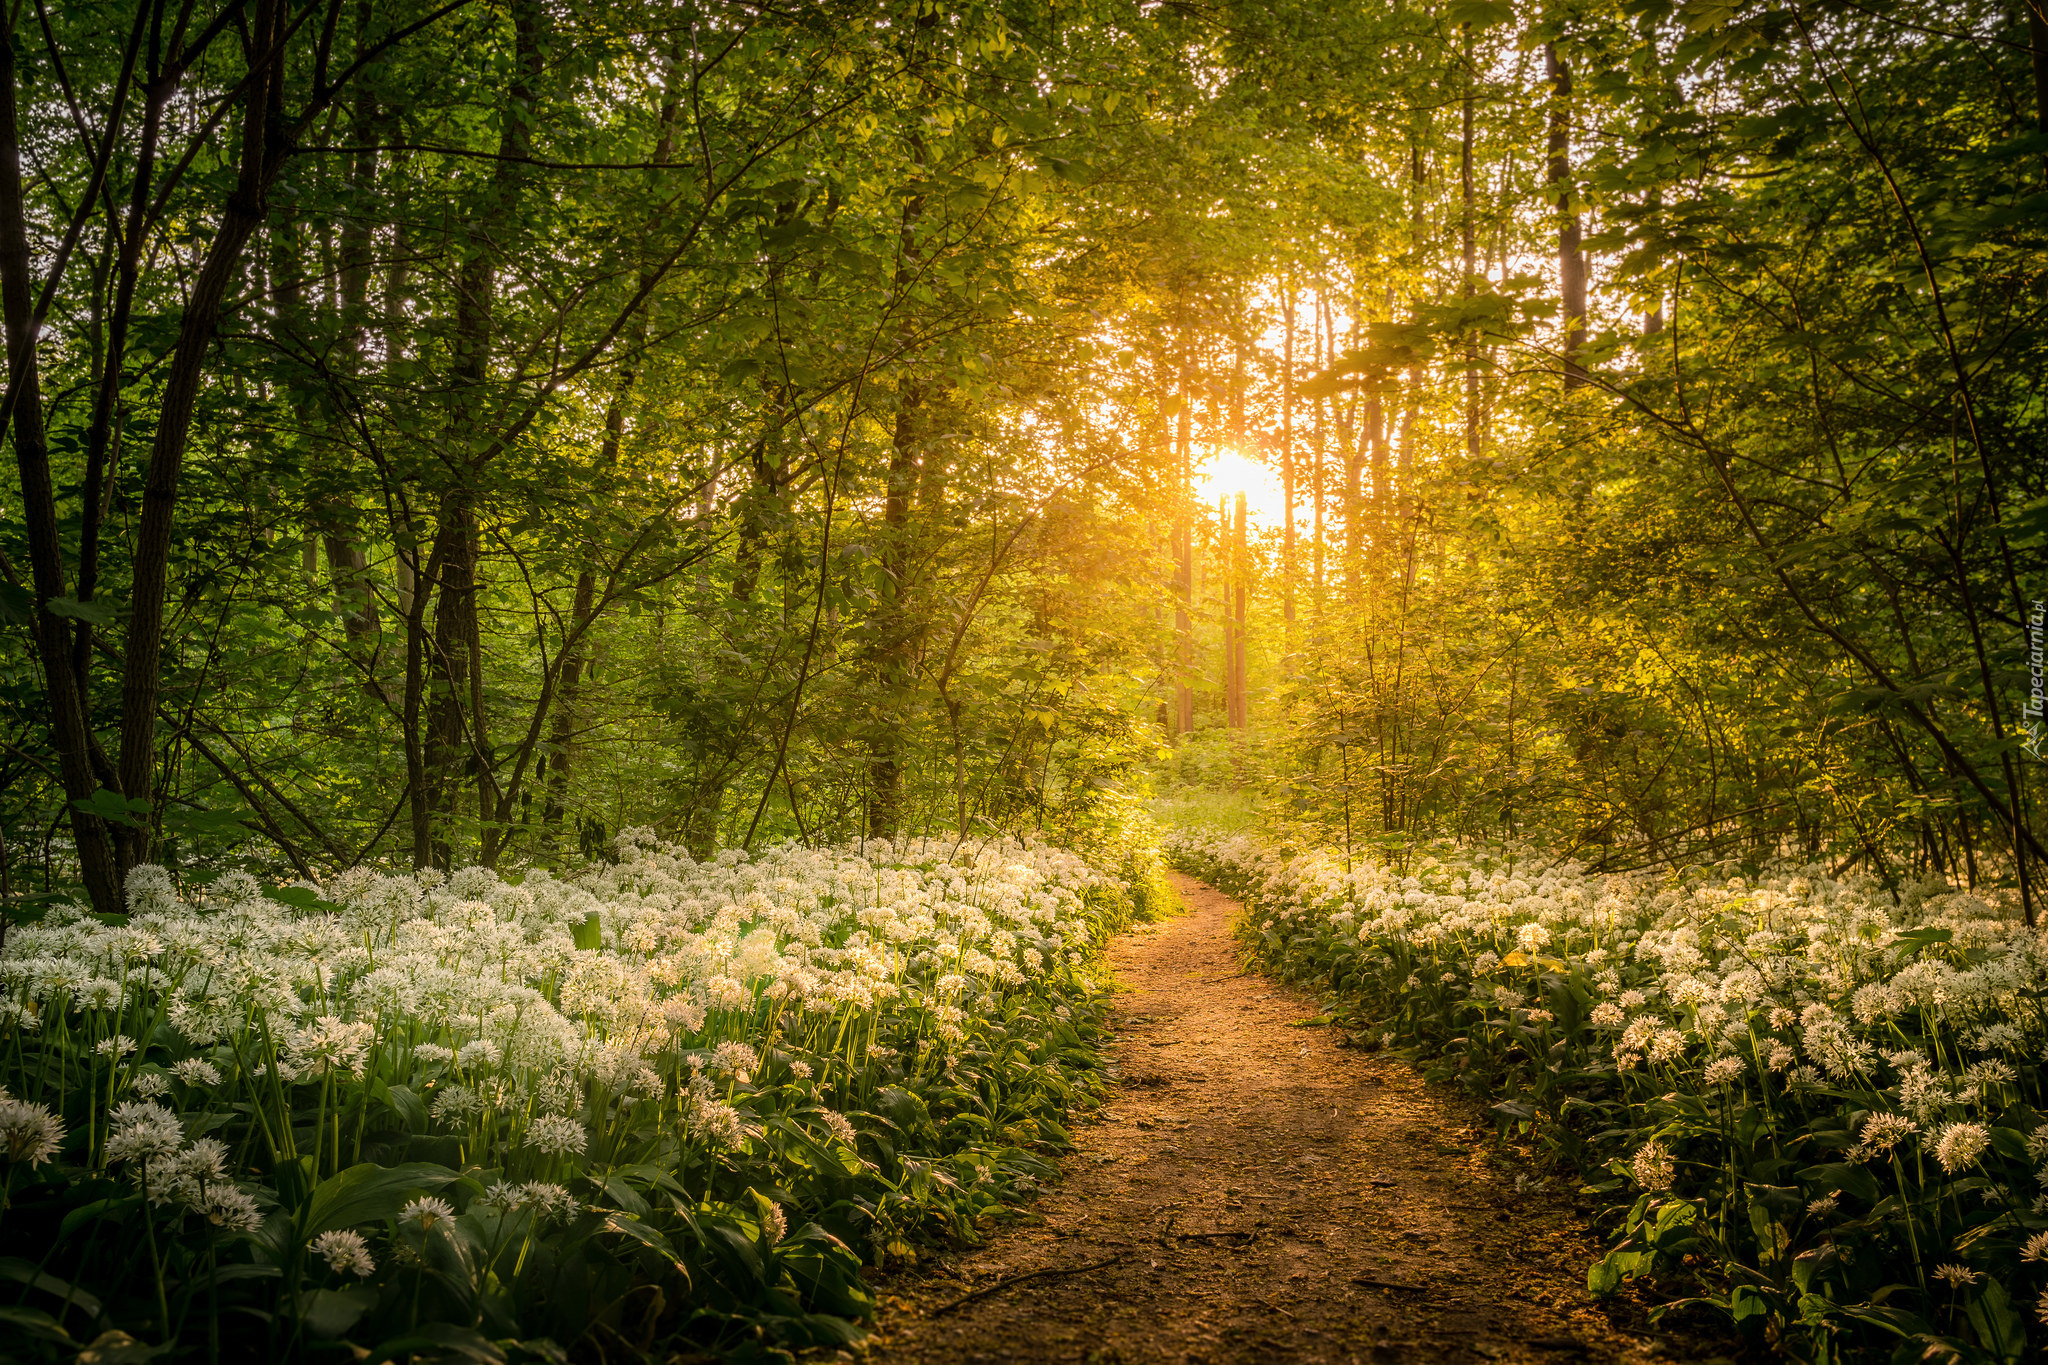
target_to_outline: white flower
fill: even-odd
[[[220,1183],[205,1186],[191,1205],[195,1212],[221,1230],[230,1233],[253,1233],[261,1226],[262,1215],[254,1198],[232,1184]]]
[[[320,1234],[313,1239],[309,1248],[313,1255],[325,1260],[330,1270],[337,1274],[352,1274],[365,1279],[374,1272],[374,1262],[362,1237],[352,1230],[331,1230]]]
[[[823,1122],[834,1138],[850,1148],[857,1147],[857,1131],[849,1120],[842,1114],[833,1110],[825,1109],[819,1111]]]
[[[1973,1164],[1988,1147],[1990,1140],[1988,1130],[1981,1124],[1958,1121],[1941,1130],[1934,1143],[1934,1156],[1945,1171],[1952,1174]]]
[[[1668,1150],[1656,1139],[1642,1145],[1631,1158],[1630,1171],[1637,1183],[1647,1190],[1668,1189],[1676,1178],[1675,1164]]]
[[[527,1127],[523,1145],[555,1156],[580,1155],[586,1150],[587,1136],[582,1124],[573,1118],[557,1116],[537,1118]]]
[[[1745,1071],[1745,1064],[1739,1057],[1725,1056],[1716,1059],[1707,1065],[1703,1073],[1704,1083],[1710,1086],[1720,1086],[1730,1084]]]
[[[1818,1198],[1810,1202],[1807,1207],[1807,1214],[1814,1217],[1825,1217],[1835,1213],[1839,1205],[1836,1196],[1830,1195]]]
[[[134,1052],[137,1045],[134,1039],[124,1034],[118,1034],[102,1040],[95,1045],[93,1050],[96,1055],[118,1058]]]
[[[456,1211],[446,1202],[433,1196],[420,1196],[406,1204],[400,1215],[400,1221],[418,1226],[423,1231],[430,1230],[439,1223],[453,1221]]]
[[[1948,1283],[1953,1287],[1958,1288],[1977,1283],[1981,1277],[1979,1273],[1959,1264],[1942,1264],[1933,1272],[1935,1277]]]
[[[116,1106],[110,1116],[112,1130],[104,1151],[110,1164],[136,1160],[144,1169],[150,1162],[177,1152],[184,1145],[184,1132],[175,1115],[152,1102],[133,1102]]]
[[[197,1057],[181,1059],[170,1067],[171,1074],[188,1086],[199,1087],[210,1087],[218,1085],[221,1079],[220,1071],[211,1063]]]
[[[131,1083],[130,1088],[134,1094],[143,1099],[154,1099],[168,1092],[171,1086],[170,1080],[166,1075],[156,1072],[147,1072],[136,1076]]]
[[[2024,1245],[2020,1258],[2023,1262],[2048,1262],[2048,1230],[2033,1235]]]
[[[1907,1137],[1918,1130],[1918,1125],[1910,1119],[1902,1115],[1887,1113],[1873,1113],[1865,1122],[1859,1143],[1848,1153],[1852,1161],[1867,1160],[1870,1156],[1889,1152]]]
[[[0,1091],[0,1151],[10,1163],[25,1163],[33,1167],[47,1161],[58,1151],[65,1132],[62,1122],[47,1106],[6,1097]]]

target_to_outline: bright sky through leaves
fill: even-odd
[[[1209,506],[1215,506],[1219,500],[1242,492],[1246,495],[1248,524],[1276,528],[1282,524],[1285,499],[1279,472],[1256,458],[1227,447],[1218,449],[1199,473],[1198,495]],[[1305,515],[1297,498],[1297,521]]]

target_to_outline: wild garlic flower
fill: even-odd
[[[2048,1230],[2034,1234],[2024,1245],[2019,1258],[2024,1262],[2048,1262]]]
[[[221,1082],[221,1074],[216,1066],[206,1060],[195,1058],[186,1058],[172,1064],[170,1068],[171,1074],[186,1085],[193,1087],[214,1087]]]
[[[1848,1153],[1851,1161],[1861,1161],[1889,1153],[1909,1136],[1918,1131],[1918,1124],[1903,1115],[1888,1113],[1874,1113],[1866,1120],[1858,1144]]]
[[[131,1102],[116,1106],[110,1113],[111,1134],[104,1149],[109,1163],[136,1162],[140,1167],[178,1151],[184,1144],[184,1132],[175,1115],[153,1102]]]
[[[206,1185],[189,1204],[193,1211],[223,1233],[254,1233],[262,1225],[262,1215],[256,1199],[239,1188],[227,1182]]]
[[[400,1214],[400,1222],[418,1227],[423,1231],[428,1231],[440,1224],[454,1221],[455,1213],[453,1207],[445,1201],[433,1196],[419,1196],[407,1203]]]
[[[1810,1201],[1806,1210],[1809,1216],[1816,1217],[1826,1217],[1835,1213],[1839,1207],[1837,1196],[1829,1195]]]
[[[59,1149],[66,1130],[58,1116],[46,1106],[7,1097],[0,1091],[0,1152],[11,1163],[35,1166],[48,1161]]]
[[[1676,1166],[1671,1155],[1661,1142],[1654,1139],[1643,1144],[1630,1159],[1630,1171],[1637,1184],[1649,1191],[1668,1189],[1676,1179]]]
[[[1746,1069],[1746,1065],[1739,1057],[1726,1056],[1715,1059],[1704,1068],[1702,1078],[1705,1084],[1716,1087],[1730,1084],[1742,1075]]]
[[[858,1134],[854,1126],[842,1113],[829,1109],[823,1109],[818,1112],[823,1123],[836,1140],[851,1148],[857,1147]]]
[[[155,1099],[167,1093],[171,1087],[170,1079],[164,1074],[157,1072],[145,1072],[134,1077],[129,1086],[132,1093],[143,1099]]]
[[[95,1055],[109,1057],[117,1059],[130,1054],[136,1050],[137,1045],[134,1039],[124,1034],[117,1034],[96,1043],[93,1049]]]
[[[1990,1140],[1989,1132],[1983,1125],[1969,1122],[1958,1122],[1949,1125],[1940,1132],[1933,1145],[1934,1155],[1945,1171],[1952,1174],[1974,1164],[1989,1146]]]
[[[546,1116],[535,1119],[526,1129],[523,1145],[557,1157],[583,1154],[587,1146],[587,1135],[581,1123],[573,1118],[558,1116]]]
[[[315,1257],[324,1260],[333,1273],[367,1278],[374,1272],[375,1263],[362,1236],[351,1229],[325,1231],[316,1236],[310,1244],[309,1249]]]
[[[1960,1264],[1951,1263],[1940,1265],[1933,1273],[1935,1277],[1958,1289],[1976,1283],[1982,1278],[1980,1274]]]

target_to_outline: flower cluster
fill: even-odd
[[[2048,1224],[2048,1125],[2041,1059],[2048,1056],[2048,935],[2028,929],[2016,914],[1938,880],[1897,888],[1795,866],[1748,878],[1735,868],[1601,875],[1518,849],[1415,849],[1407,866],[1276,849],[1253,837],[1182,829],[1168,838],[1169,858],[1246,901],[1245,935],[1254,957],[1271,971],[1342,988],[1332,1012],[1438,1075],[1490,1083],[1506,1133],[1581,1164],[1597,1193],[1628,1201],[1622,1242],[1590,1278],[1597,1291],[1638,1273],[1683,1273],[1685,1262],[1658,1249],[1681,1246],[1696,1265],[1709,1250],[1727,1276],[1701,1289],[1740,1322],[1753,1317],[1822,1332],[1857,1332],[1884,1315],[1848,1314],[1887,1281],[1862,1282],[1884,1263],[1920,1297],[1884,1291],[1900,1330],[2005,1353],[2018,1340],[1984,1341],[1984,1332],[2021,1331],[2017,1307],[2040,1294],[2048,1273],[2020,1253]]]
[[[1085,1079],[1062,1059],[1089,1055],[1075,1015],[1098,995],[1096,948],[1115,917],[1120,890],[1076,855],[1035,842],[875,841],[834,848],[780,847],[701,860],[638,829],[620,835],[612,858],[569,873],[352,869],[326,881],[273,889],[235,872],[190,890],[149,866],[129,875],[125,923],[64,906],[8,934],[0,958],[0,1149],[17,1207],[33,1178],[55,1209],[70,1184],[113,1177],[130,1183],[161,1235],[267,1268],[227,1276],[247,1294],[277,1281],[287,1312],[325,1305],[306,1331],[334,1337],[373,1302],[426,1304],[417,1293],[345,1296],[347,1283],[462,1265],[478,1286],[444,1311],[465,1324],[484,1311],[501,1336],[548,1332],[518,1325],[521,1300],[575,1302],[573,1294],[515,1291],[518,1275],[591,1273],[591,1256],[547,1239],[617,1236],[658,1249],[726,1224],[805,1264],[808,1285],[851,1245],[902,1256],[934,1216],[958,1234],[1046,1171],[1026,1147],[1065,1139],[1057,1117]],[[774,1258],[757,1258],[763,1303],[787,1303]],[[908,1181],[902,1162],[913,1157],[956,1174]],[[858,1315],[864,1292],[842,1286],[830,1311]],[[831,1225],[793,1231],[781,1200]]]

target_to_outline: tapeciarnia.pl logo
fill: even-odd
[[[2044,741],[2048,741],[2048,725],[2044,725],[2044,649],[2043,645],[2044,599],[2033,599],[2030,604],[2026,631],[2028,648],[2029,692],[2022,709],[2025,752],[2038,760],[2043,757]]]

